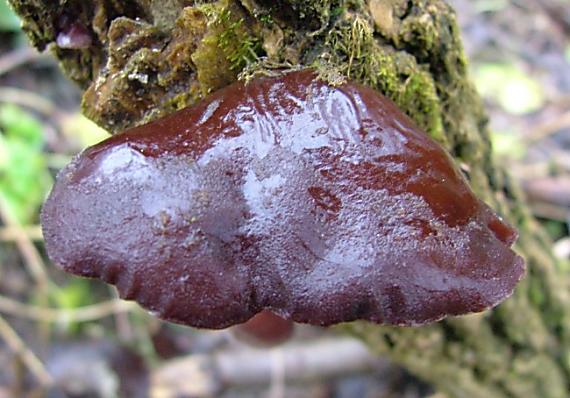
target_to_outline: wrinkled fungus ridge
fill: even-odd
[[[415,325],[490,308],[509,296],[524,273],[524,261],[510,249],[518,233],[476,197],[446,152],[386,98],[368,87],[348,82],[335,88],[316,78],[313,72],[301,71],[230,85],[198,104],[151,123],[128,130],[84,151],[62,170],[42,212],[42,224],[49,257],[67,271],[87,277],[96,277],[116,286],[122,298],[135,300],[163,319],[196,327],[221,328],[244,322],[265,308],[296,322],[325,325],[359,319],[395,325]]]

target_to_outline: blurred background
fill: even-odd
[[[160,322],[133,304],[118,300],[114,291],[102,283],[68,276],[54,267],[45,255],[38,219],[40,206],[58,172],[78,151],[107,137],[106,133],[79,114],[80,90],[61,76],[55,60],[30,48],[5,0],[0,0],[0,364],[0,398],[9,397],[272,397],[341,397],[443,397],[385,359],[372,357],[360,343],[319,328],[298,327],[291,342],[275,349],[260,349],[243,344],[226,331],[201,331]],[[495,157],[519,180],[531,203],[531,209],[547,229],[554,243],[555,254],[566,262],[570,256],[570,1],[562,0],[448,0],[457,11],[475,83],[485,101],[489,113]]]

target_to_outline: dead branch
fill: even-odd
[[[269,350],[251,348],[236,352],[225,352],[210,356],[196,355],[170,361],[156,370],[151,378],[151,396],[157,398],[186,397],[206,397],[214,395],[227,388],[262,385],[277,381],[298,383],[325,379],[340,375],[387,367],[387,362],[372,355],[360,341],[351,338],[329,339],[302,344],[293,343]]]

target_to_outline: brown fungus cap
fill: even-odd
[[[323,325],[359,319],[398,325],[415,325],[490,308],[509,296],[524,273],[524,261],[510,249],[518,234],[473,194],[448,154],[422,131],[390,101],[370,88],[351,83],[332,88],[307,70],[230,85],[199,104],[149,124],[126,131],[82,152],[62,171],[43,209],[42,222],[48,252],[52,260],[68,271],[80,275],[99,278],[116,285],[122,298],[133,299],[163,319],[198,327],[221,328],[244,322],[265,308],[293,321]]]

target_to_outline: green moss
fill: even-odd
[[[319,69],[329,70],[332,64],[346,77],[359,81],[376,89],[390,98],[407,114],[434,139],[444,143],[446,136],[444,132],[442,118],[442,111],[437,91],[436,84],[428,71],[416,62],[414,58],[403,52],[395,52],[388,46],[381,46],[374,36],[372,27],[368,21],[358,15],[339,22],[329,34],[326,41],[327,51],[326,62],[322,61],[323,56],[313,64]]]
[[[331,8],[337,8],[339,2],[334,0],[315,0],[311,1],[301,0],[289,0],[287,2],[301,23],[305,23],[312,30],[324,28],[328,22],[331,14]]]
[[[429,73],[424,71],[417,70],[414,74],[410,75],[399,91],[399,95],[396,101],[401,108],[407,110],[409,115],[420,125],[424,126],[426,130],[430,133],[431,137],[444,144],[445,140],[445,133],[443,128],[441,107],[434,82]]]
[[[56,20],[57,16],[57,11],[56,7],[47,7],[44,0],[7,0],[9,4],[22,21],[22,29],[26,34],[32,45],[42,52],[47,45],[55,39],[57,33],[54,25],[48,22]]]
[[[532,304],[537,307],[542,307],[546,300],[544,293],[543,286],[542,287],[539,279],[530,279],[529,282],[529,291],[528,289],[529,298]]]
[[[432,52],[435,45],[439,45],[441,42],[438,38],[440,33],[434,19],[434,16],[427,12],[427,8],[417,7],[412,12],[421,8],[425,11],[420,12],[405,19],[401,26],[397,41],[401,44],[409,48],[414,48],[414,55],[421,58],[426,57]]]
[[[240,71],[246,66],[256,61],[261,50],[261,43],[259,39],[247,33],[242,26],[243,19],[232,21],[229,15],[229,10],[225,9],[220,16],[224,20],[226,20],[227,28],[218,36],[218,45],[224,52],[231,65],[230,68],[235,71]]]
[[[398,33],[394,38],[393,44],[397,48],[414,55],[416,62],[423,67],[433,81],[434,92],[440,105],[441,124],[432,125],[432,136],[437,139],[439,134],[433,134],[439,127],[441,132],[445,132],[447,147],[466,163],[472,165],[484,163],[487,169],[485,174],[489,175],[493,163],[488,157],[490,145],[487,133],[476,137],[469,135],[476,131],[486,131],[485,115],[479,99],[467,76],[467,65],[460,39],[460,32],[452,9],[445,3],[419,0],[408,10],[409,14],[402,22]],[[471,112],[465,112],[466,107],[470,108]],[[434,117],[428,119],[433,122]]]
[[[274,24],[275,23],[272,16],[269,14],[263,14],[265,15],[260,15],[258,18],[260,22],[266,25],[270,26]]]
[[[239,72],[248,65],[257,61],[262,51],[261,42],[253,33],[252,29],[244,20],[247,16],[235,1],[223,0],[215,3],[201,5],[196,8],[206,16],[208,23],[208,29],[196,51],[192,55],[192,60],[197,69],[198,79],[202,87],[202,91],[206,93],[227,85],[236,79]]]

